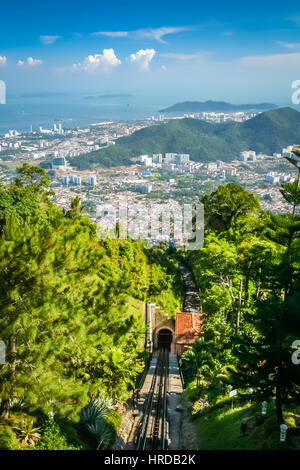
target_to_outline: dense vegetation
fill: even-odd
[[[195,343],[192,349],[185,352],[180,360],[187,385],[186,395],[194,402],[193,412],[197,414],[229,402],[228,394],[231,388],[238,389],[238,403],[246,405],[252,397],[257,404],[267,400],[271,412],[275,400],[273,428],[278,439],[278,425],[288,419],[287,410],[293,410],[300,397],[300,366],[292,362],[293,342],[300,339],[300,218],[295,209],[300,203],[300,193],[299,180],[293,183],[283,184],[281,190],[282,196],[291,204],[291,213],[277,216],[269,212],[263,212],[256,198],[241,187],[231,184],[221,186],[214,192],[204,197],[206,233],[204,249],[189,253],[188,258],[200,290],[203,309],[203,320],[204,336]],[[299,423],[300,418],[299,412],[287,424],[292,428],[296,428],[295,419]],[[221,419],[217,411],[215,417],[220,424]]]
[[[19,171],[19,176],[13,184],[0,186],[0,338],[6,345],[6,363],[0,366],[0,441],[10,435],[12,444],[16,441],[29,445],[21,436],[32,435],[31,444],[40,439],[33,434],[57,434],[62,447],[68,447],[68,438],[61,435],[59,423],[44,421],[50,412],[59,420],[70,419],[78,422],[78,414],[89,404],[101,399],[112,399],[114,404],[126,400],[137,376],[143,368],[142,352],[145,338],[143,316],[143,305],[147,300],[156,301],[172,315],[180,306],[180,285],[174,273],[177,269],[173,261],[158,248],[155,252],[146,248],[142,242],[123,239],[98,239],[95,226],[82,216],[79,197],[74,200],[69,211],[65,213],[52,202],[54,195],[48,190],[49,180],[43,169],[25,164]],[[87,420],[86,428],[102,442],[100,436],[109,434],[104,425],[108,419],[96,418],[92,408],[92,420]]]
[[[112,441],[119,423],[116,404],[126,400],[135,379],[143,369],[143,348],[145,336],[142,311],[145,300],[156,301],[168,313],[174,314],[179,308],[181,286],[176,252],[159,247],[151,251],[141,242],[128,239],[98,239],[94,225],[82,215],[79,197],[74,199],[69,212],[64,212],[54,204],[48,178],[42,169],[24,164],[16,181],[0,188],[0,323],[1,339],[6,345],[6,363],[0,366],[0,448],[14,449],[34,446],[43,449],[67,449],[106,448]],[[193,402],[192,411],[202,421],[210,411],[210,425],[203,426],[208,448],[217,448],[220,441],[210,442],[214,433],[213,420],[225,428],[234,423],[233,437],[237,435],[238,425],[234,420],[234,415],[247,420],[250,440],[244,442],[245,449],[254,446],[255,431],[268,438],[261,446],[273,448],[277,426],[285,421],[289,426],[295,439],[299,438],[299,411],[291,413],[300,397],[300,366],[292,362],[293,342],[300,339],[300,218],[296,211],[300,201],[299,181],[282,185],[281,194],[291,207],[290,213],[278,215],[262,211],[258,199],[240,186],[230,183],[203,197],[202,201],[205,207],[205,244],[201,250],[179,253],[192,268],[199,288],[203,310],[203,336],[181,356],[181,363],[186,385],[185,396]],[[228,406],[230,386],[237,389],[236,412],[231,412]],[[259,408],[263,400],[268,401],[268,420],[261,422]],[[237,448],[230,438],[225,438],[223,448]]]
[[[283,147],[297,143],[300,135],[300,112],[290,108],[281,108],[262,113],[251,119],[242,123],[230,122],[216,124],[194,119],[187,119],[173,120],[167,123],[151,126],[140,130],[127,137],[120,138],[114,146],[74,158],[71,163],[81,169],[132,164],[132,159],[142,154],[164,153],[168,152],[189,153],[193,161],[214,161],[220,158],[224,161],[230,161],[237,158],[240,151],[250,149],[268,154],[281,151]]]

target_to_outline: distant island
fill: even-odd
[[[105,95],[87,96],[82,98],[85,99],[89,99],[87,100],[94,99],[102,99],[119,98],[125,98],[132,97],[132,95],[130,94],[105,94]]]
[[[61,92],[39,92],[35,93],[29,93],[15,94],[7,95],[12,99],[22,99],[41,98],[58,98],[65,97],[69,96],[69,93]]]
[[[166,113],[189,113],[212,112],[228,112],[251,111],[266,111],[277,108],[278,106],[274,104],[269,103],[249,104],[244,104],[236,105],[221,101],[212,101],[210,100],[205,102],[193,101],[187,101],[180,103],[174,105],[164,109],[159,110],[159,112]]]

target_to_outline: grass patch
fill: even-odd
[[[288,425],[293,423],[293,427],[289,426],[287,442],[283,444],[279,442],[279,428],[277,424],[274,403],[270,404],[268,408],[268,413],[265,418],[261,416],[261,410],[260,405],[248,403],[244,405],[237,405],[233,410],[229,404],[221,408],[217,408],[200,416],[195,418],[195,426],[198,436],[201,450],[265,450],[280,449],[293,450],[300,449],[300,428],[295,425],[300,421],[300,407],[294,408],[293,411],[285,411],[285,418]],[[247,427],[246,436],[241,433],[241,423],[245,423]]]

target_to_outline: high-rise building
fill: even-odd
[[[142,193],[150,193],[152,189],[152,185],[150,184],[135,184],[134,187],[134,191]]]
[[[73,184],[78,185],[76,186],[81,186],[81,177],[77,175],[73,176]]]
[[[153,154],[153,162],[161,164],[163,161],[163,156],[160,152],[160,154]]]
[[[96,187],[97,181],[96,175],[90,175],[88,178],[88,184],[94,187],[95,185]]]
[[[141,155],[140,158],[140,163],[146,166],[152,166],[152,158],[147,155]]]

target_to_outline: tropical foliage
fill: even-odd
[[[56,416],[77,419],[79,411],[91,401],[107,395],[117,401],[126,400],[137,376],[145,366],[140,358],[144,343],[143,304],[147,301],[160,301],[162,290],[166,293],[166,306],[170,313],[175,312],[180,303],[180,291],[176,286],[171,263],[159,264],[160,250],[157,257],[141,242],[128,239],[101,240],[97,237],[96,228],[89,220],[81,215],[80,199],[75,198],[68,212],[64,212],[53,203],[54,194],[49,190],[49,181],[43,169],[23,165],[15,182],[8,185],[0,185],[0,323],[1,339],[6,345],[6,363],[0,366],[0,415],[6,420],[10,418],[12,407],[18,403],[30,413],[52,413]],[[28,445],[33,442],[28,437],[24,437]]]
[[[292,342],[300,338],[300,316],[299,311],[300,289],[300,218],[296,211],[299,202],[299,181],[282,185],[281,194],[291,206],[291,214],[276,215],[262,211],[256,198],[237,185],[231,184],[203,197],[206,217],[206,233],[204,249],[188,253],[188,260],[193,269],[202,298],[204,337],[194,345],[192,350],[184,352],[181,360],[184,374],[195,399],[205,399],[212,404],[222,399],[228,399],[228,385],[237,388],[249,398],[248,389],[252,389],[256,400],[267,400],[275,397],[278,424],[284,422],[283,411],[284,405],[300,400],[300,369],[292,363]],[[215,379],[219,377],[222,385],[217,392]]]

